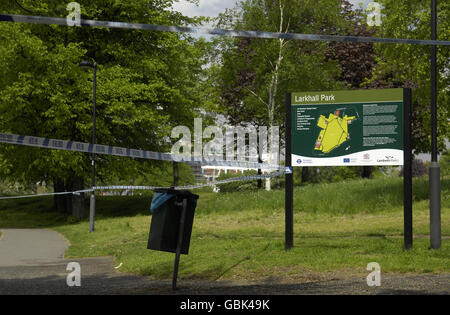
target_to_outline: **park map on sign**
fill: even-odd
[[[348,131],[348,126],[355,118],[355,116],[348,117],[346,114],[342,119],[340,116],[340,110],[336,110],[334,113],[330,113],[328,118],[321,114],[318,120],[317,126],[321,128],[319,135],[315,144],[315,150],[318,150],[324,153],[328,153],[341,145],[345,142],[350,139],[350,135]]]

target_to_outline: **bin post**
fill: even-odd
[[[174,267],[172,286],[172,289],[175,290],[178,288],[176,286],[177,282],[178,270],[181,251],[182,244],[183,240],[184,227],[184,223],[186,215],[187,205],[187,198],[184,198],[182,202],[182,209],[180,219],[179,229],[178,236],[176,251]]]
[[[94,191],[91,192],[90,201],[90,217],[89,232],[94,232],[95,228],[95,195]]]

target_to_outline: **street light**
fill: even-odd
[[[430,199],[430,241],[432,249],[439,249],[441,246],[441,223],[440,184],[440,168],[438,162],[437,137],[438,135],[437,112],[437,81],[438,77],[437,64],[437,46],[432,44],[431,49],[431,98],[431,143],[432,147],[431,160],[429,171]],[[431,0],[431,40],[437,40],[437,0]]]
[[[79,64],[80,67],[84,67],[93,68],[94,77],[93,96],[93,125],[92,140],[92,144],[95,145],[96,118],[96,78],[97,66],[96,62],[92,63],[88,61],[81,61]],[[89,231],[92,232],[94,231],[95,205],[95,195],[94,190],[92,190],[90,200],[90,222]],[[92,167],[91,184],[91,188],[95,186],[95,155],[93,150],[92,154],[91,163]]]

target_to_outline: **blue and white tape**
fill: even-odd
[[[173,26],[144,24],[108,21],[86,20],[81,19],[79,25],[86,27],[96,27],[115,28],[139,30],[158,31],[164,32],[187,33],[226,36],[234,37],[255,38],[277,39],[296,40],[321,41],[351,42],[355,43],[370,42],[377,43],[400,44],[429,45],[450,45],[450,41],[427,40],[411,39],[383,38],[354,36],[325,35],[313,34],[284,33],[276,32],[248,31],[231,30]],[[54,17],[0,14],[0,21],[20,23],[31,23],[53,25],[68,25],[67,19]]]
[[[249,176],[243,176],[235,177],[218,181],[213,181],[208,183],[193,185],[179,186],[175,187],[169,187],[177,190],[189,190],[196,189],[224,184],[234,182],[255,180],[262,179],[272,178],[281,176],[285,174],[282,170],[277,172],[274,172],[266,174]],[[141,186],[114,185],[116,186],[97,186],[93,187],[93,190],[145,190],[165,189],[170,188],[168,187],[142,186]]]
[[[52,149],[75,151],[89,153],[111,155],[126,157],[178,162],[185,162],[189,164],[198,164],[212,166],[224,166],[246,168],[253,169],[276,170],[285,170],[284,166],[244,161],[209,160],[204,158],[200,159],[193,157],[188,158],[184,156],[158,152],[104,145],[98,144],[93,144],[80,142],[30,136],[18,135],[14,134],[0,133],[0,143],[7,143],[11,144],[29,146]]]
[[[285,173],[283,171],[279,171],[266,174],[250,176],[244,176],[231,178],[202,184],[171,187],[149,186],[138,186],[124,185],[102,186],[96,186],[90,189],[79,190],[70,192],[64,192],[46,193],[26,195],[16,196],[7,196],[1,197],[0,195],[0,200],[16,199],[47,196],[72,194],[77,195],[84,193],[95,191],[125,190],[145,190],[166,189],[170,188],[178,190],[189,190],[215,186],[232,182],[255,180],[262,179],[271,178],[281,176]]]
[[[64,195],[71,194],[78,195],[85,192],[89,192],[93,190],[89,189],[84,189],[86,190],[82,190],[67,192],[60,192],[48,193],[32,194],[28,195],[12,196],[6,196],[0,197],[0,200],[15,199],[29,198],[36,197],[49,196],[60,195]]]

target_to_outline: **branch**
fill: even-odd
[[[24,7],[16,0],[15,1],[15,3],[23,10],[29,13],[34,14],[35,14],[33,11],[29,10]]]
[[[243,88],[245,89],[251,93],[253,95],[262,103],[268,107],[269,107],[269,104],[265,101],[258,95],[253,91],[246,87]]]
[[[283,29],[283,8],[281,2],[281,0],[279,1],[280,13],[280,27],[279,32],[281,33],[283,32],[282,27]]]

